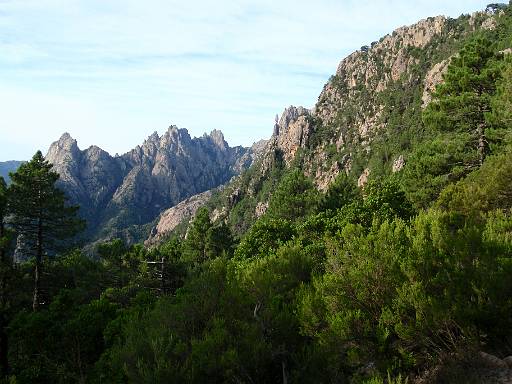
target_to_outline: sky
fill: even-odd
[[[453,17],[483,9],[491,0],[378,0],[368,1],[346,0],[215,0],[0,0],[0,161],[29,159],[39,148],[45,153],[51,143],[67,131],[77,140],[80,149],[96,144],[111,153],[124,153],[139,144],[154,131],[165,132],[170,125],[187,128],[193,137],[215,129],[222,130],[229,145],[247,145],[271,135],[275,115],[291,104],[313,107],[322,88],[343,57],[402,26],[412,24],[420,19],[441,14]]]

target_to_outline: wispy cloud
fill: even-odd
[[[43,150],[64,131],[69,131],[83,147],[96,143],[110,152],[123,152],[134,146],[155,129],[162,132],[170,122],[189,128],[194,136],[215,128],[222,129],[232,144],[247,144],[271,134],[273,116],[289,104],[313,105],[324,83],[344,56],[400,26],[431,15],[446,14],[453,16],[484,8],[487,1],[424,1],[384,0],[368,2],[345,0],[292,1],[258,0],[179,1],[159,0],[0,0],[0,104],[2,108],[2,123],[0,127],[0,160],[11,158],[27,158],[39,147]]]

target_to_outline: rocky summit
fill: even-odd
[[[144,225],[150,223],[164,210],[177,204],[181,201],[225,183],[251,165],[259,152],[250,148],[239,147],[229,147],[221,131],[215,130],[198,138],[192,138],[186,129],[171,126],[161,137],[156,132],[147,138],[143,144],[120,156],[113,156],[95,145],[83,150],[79,149],[77,142],[67,132],[51,145],[46,156],[60,176],[59,185],[67,194],[71,203],[79,205],[82,217],[86,219],[88,225],[87,234],[87,241],[119,237],[131,242],[145,238],[149,232]]]

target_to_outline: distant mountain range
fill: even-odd
[[[222,132],[215,130],[198,138],[191,138],[187,130],[171,126],[161,137],[155,132],[145,140],[143,144],[120,156],[113,156],[95,145],[83,150],[79,149],[76,141],[67,132],[50,146],[46,158],[60,175],[59,185],[67,194],[71,203],[79,205],[81,216],[87,220],[86,242],[120,237],[131,243],[146,239],[154,221],[161,212],[196,194],[215,188],[227,182],[234,176],[250,166],[258,155],[258,149],[261,145],[256,145],[252,148],[230,147],[224,139]],[[20,162],[9,164],[12,171]]]
[[[0,177],[3,177],[6,181],[8,183],[10,182],[9,173],[12,172],[16,171],[18,167],[22,164],[22,161],[17,161],[14,160],[10,161],[0,162]]]

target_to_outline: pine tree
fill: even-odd
[[[183,255],[185,259],[190,262],[202,262],[208,259],[208,240],[209,234],[213,226],[210,219],[208,210],[205,206],[198,210],[194,219],[189,228],[183,247]]]
[[[4,179],[0,175],[0,377],[5,377],[9,371],[9,365],[7,357],[8,353],[8,337],[6,329],[7,325],[7,279],[10,267],[10,265],[7,254],[8,236],[5,226],[5,222],[7,214],[7,197],[8,189]]]
[[[334,210],[339,209],[357,199],[360,198],[360,194],[355,182],[343,173],[341,173],[329,187],[321,201],[321,210]]]
[[[423,122],[430,137],[417,146],[408,159],[408,163],[404,173],[408,196],[416,207],[426,208],[436,198],[445,186],[460,179],[481,166],[495,144],[499,144],[500,139],[496,134],[496,125],[493,111],[495,107],[493,103],[502,74],[503,55],[496,52],[491,41],[480,37],[472,40],[465,45],[457,56],[453,57],[441,84],[437,86],[432,102],[428,105],[423,114]]]
[[[84,222],[77,217],[78,207],[67,205],[64,192],[57,188],[55,184],[59,177],[58,173],[52,171],[52,164],[45,160],[42,154],[39,150],[30,161],[21,165],[16,172],[10,174],[12,182],[10,188],[9,211],[11,215],[10,223],[19,235],[23,235],[27,256],[34,259],[35,263],[34,272],[33,311],[37,311],[41,302],[40,293],[40,282],[43,257],[56,250],[62,245],[62,241],[75,235],[84,227]]]
[[[269,204],[268,215],[274,218],[280,218],[288,220],[292,222],[296,221],[310,214],[314,213],[317,208],[320,197],[311,180],[305,177],[303,171],[299,169],[295,169],[290,172],[283,178],[273,194]]]
[[[437,131],[454,133],[466,137],[468,147],[476,149],[473,163],[466,164],[467,167],[481,166],[489,150],[489,145],[486,131],[490,126],[488,116],[492,110],[491,102],[497,88],[497,82],[501,74],[500,57],[496,54],[491,41],[483,38],[476,38],[463,47],[458,56],[453,58],[444,77],[444,82],[437,87],[434,95],[434,100],[427,108],[424,115],[424,121],[427,126]]]

